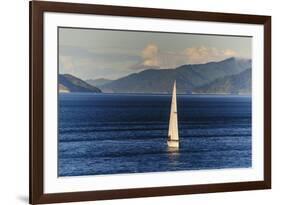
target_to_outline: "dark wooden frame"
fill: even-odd
[[[127,198],[190,194],[233,191],[261,189],[271,189],[271,17],[254,15],[217,13],[159,9],[111,6],[83,4],[33,1],[30,4],[30,203],[34,204],[85,201]],[[59,12],[89,14],[95,14],[116,16],[143,17],[165,19],[175,19],[234,23],[257,24],[263,25],[264,29],[264,180],[260,181],[229,183],[194,185],[144,188],[126,189],[117,190],[97,191],[45,194],[43,190],[43,105],[43,79],[43,12]]]

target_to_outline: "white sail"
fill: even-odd
[[[169,147],[175,147],[175,148],[179,147],[179,141],[178,126],[177,109],[177,104],[176,87],[176,80],[174,83],[172,97],[171,107],[170,114],[169,128],[168,135],[168,139],[167,143]]]

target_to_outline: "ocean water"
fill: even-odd
[[[59,176],[73,176],[111,174],[155,172],[187,170],[201,170],[231,168],[247,168],[252,166],[251,125],[251,97],[241,96],[197,95],[177,95],[180,144],[179,150],[170,150],[166,145],[168,130],[168,125],[171,99],[171,95],[150,95],[116,94],[66,93],[68,94],[59,94],[59,107],[58,166]]]

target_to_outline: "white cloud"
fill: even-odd
[[[141,63],[145,66],[159,67],[159,50],[156,44],[150,43],[143,49],[142,53],[143,63]]]
[[[231,49],[220,50],[216,48],[212,47],[210,48],[203,46],[199,47],[195,47],[187,48],[184,52],[188,61],[188,63],[193,64],[206,63],[212,61],[218,61],[226,59],[226,58],[238,56],[238,53],[235,51]]]
[[[140,70],[151,68],[172,68],[182,64],[186,64],[186,57],[183,53],[175,52],[167,52],[161,51],[157,45],[153,43],[148,43],[142,51],[141,54],[142,61],[132,66],[131,65],[131,69]]]
[[[195,64],[206,63],[212,61],[218,61],[223,60],[230,57],[234,57],[239,56],[237,52],[231,49],[227,49],[221,50],[214,47],[206,47],[204,46],[187,48],[181,51],[175,52],[169,52],[161,51],[157,45],[153,43],[148,43],[142,51],[141,55],[142,59],[142,62],[136,64],[130,67],[135,70],[141,70],[149,68],[174,68],[181,65],[186,64]]]

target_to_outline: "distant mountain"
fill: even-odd
[[[98,87],[102,85],[104,85],[113,81],[114,80],[111,80],[103,78],[98,78],[100,79],[94,79],[96,80],[91,79],[84,81],[93,86],[97,86]]]
[[[219,62],[212,62],[204,64],[184,65],[176,68],[170,69],[151,69],[145,70],[141,72],[129,75],[105,84],[100,86],[100,87],[103,92],[124,93],[170,93],[175,79],[177,82],[177,89],[178,93],[190,93],[196,88],[204,85],[210,83],[215,80],[223,77],[237,74],[245,70],[251,66],[251,60],[234,58],[230,58]]]
[[[202,86],[195,89],[194,88],[194,93],[204,93],[231,94],[250,94],[251,92],[251,87],[252,79],[251,81],[252,75],[252,69],[250,68],[238,74],[224,77],[220,78],[217,79],[212,82]]]
[[[78,78],[72,75],[68,74],[59,74],[59,92],[92,92],[99,93],[102,91],[98,88],[93,86]]]
[[[59,92],[64,93],[69,93],[70,91],[68,88],[61,84],[59,84]]]

